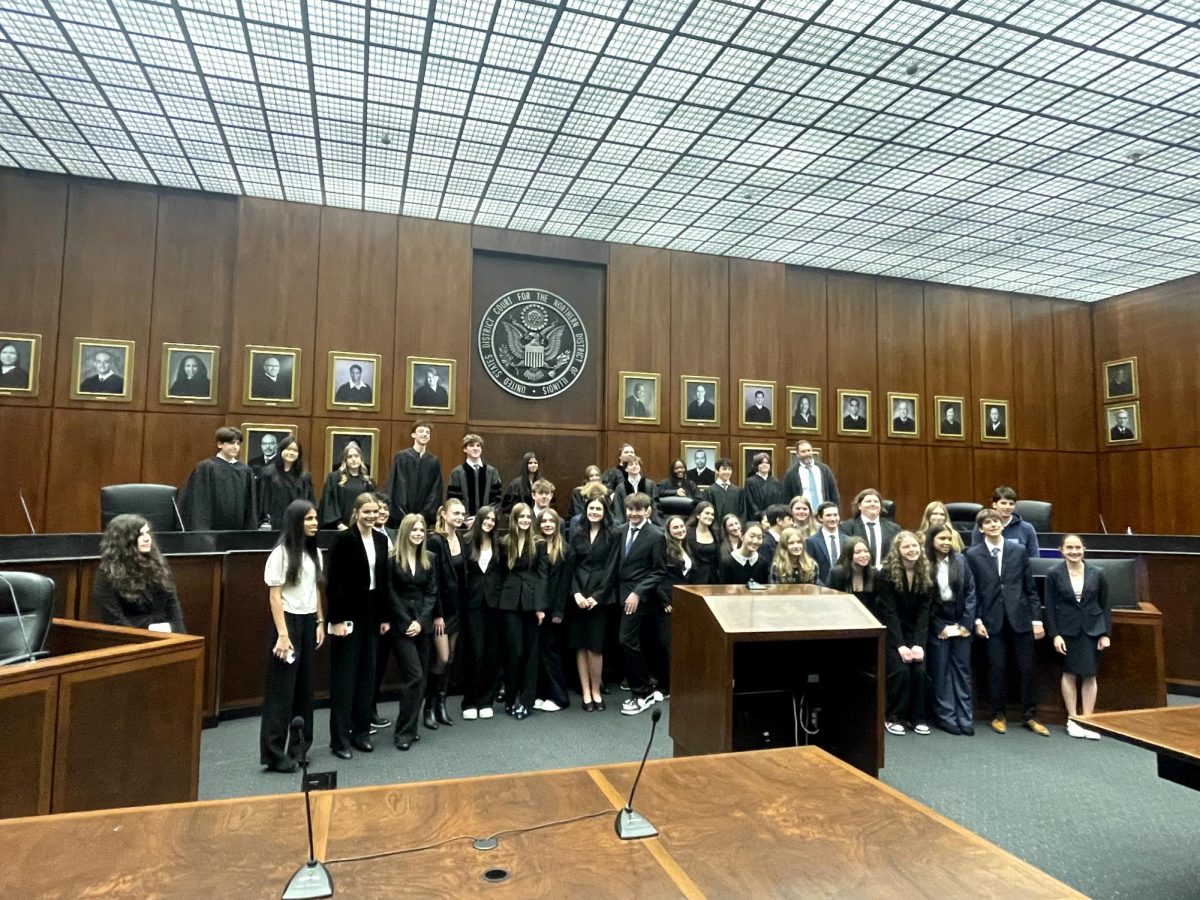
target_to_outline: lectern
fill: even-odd
[[[885,629],[854,596],[815,586],[774,585],[761,590],[730,586],[677,586],[673,593],[670,733],[678,756],[815,744],[874,777],[883,763],[883,730]]]

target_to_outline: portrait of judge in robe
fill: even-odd
[[[37,388],[37,353],[41,335],[24,335],[0,334],[0,395],[35,395]]]
[[[73,386],[72,396],[76,399],[130,400],[131,391],[131,373],[133,358],[133,342],[103,341],[77,338],[75,342],[75,369],[72,382]]]
[[[684,401],[682,420],[687,424],[718,425],[717,389],[717,381],[710,379],[684,377],[682,381],[682,394]]]
[[[247,402],[274,405],[298,405],[297,377],[299,364],[299,349],[263,347],[250,347],[248,357],[249,388],[245,398]]]
[[[216,379],[219,348],[211,346],[172,344],[163,344],[162,390],[160,401],[170,403],[191,403],[210,404],[216,401]]]
[[[379,409],[377,374],[380,368],[381,359],[378,355],[356,354],[344,354],[331,351],[329,365],[329,394],[327,404],[330,409],[346,407],[374,410]]]

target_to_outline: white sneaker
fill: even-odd
[[[929,735],[932,731],[926,723],[918,723],[913,728],[914,732],[919,735]]]
[[[1101,740],[1101,734],[1093,730],[1084,729],[1083,737],[1088,740],[1097,741]]]
[[[492,719],[494,712],[491,706],[487,707],[479,708],[478,715],[480,719]]]
[[[1082,739],[1087,737],[1088,731],[1073,720],[1068,719],[1066,731],[1069,737]]]
[[[462,720],[476,720],[479,716],[479,711],[474,708],[463,708],[461,715]]]
[[[897,735],[904,735],[906,731],[905,727],[901,724],[893,722],[885,722],[885,728],[890,734]]]
[[[661,694],[654,692],[644,698],[631,698],[624,701],[621,708],[621,714],[630,716],[639,714],[648,709],[661,699]]]
[[[562,709],[558,704],[551,700],[540,701],[541,706],[534,706],[543,711],[551,712],[558,711]]]
[[[533,708],[535,710],[544,710],[544,701],[539,699],[534,701]]]

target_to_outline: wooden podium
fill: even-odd
[[[0,734],[5,736],[3,777],[0,781],[0,818],[196,800],[198,786],[204,642],[200,637],[55,619],[48,636],[49,659],[0,668]]]
[[[883,764],[883,733],[885,629],[855,597],[822,587],[774,585],[760,591],[728,586],[676,586],[673,594],[670,732],[677,757],[808,744],[818,746],[874,777]],[[812,710],[817,709],[816,728],[812,727]]]

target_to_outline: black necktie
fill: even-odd
[[[874,565],[878,565],[878,554],[877,549],[878,543],[876,535],[876,529],[877,523],[873,522],[867,522],[868,543]]]

